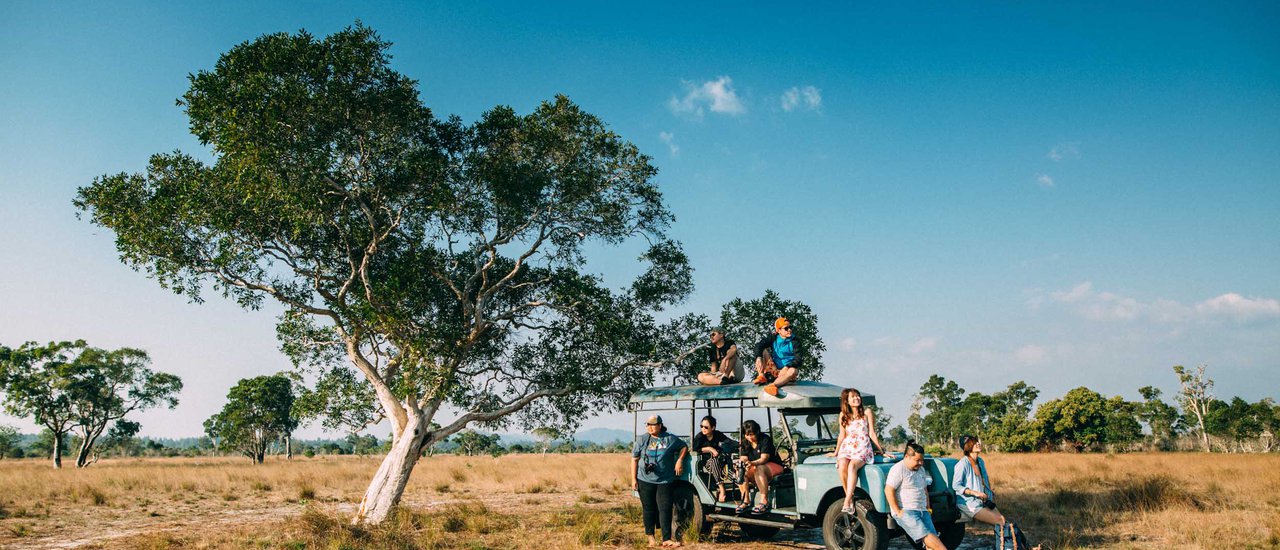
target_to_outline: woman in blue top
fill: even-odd
[[[961,436],[960,443],[964,457],[954,465],[952,487],[956,495],[956,503],[964,521],[976,520],[993,525],[999,525],[1005,523],[1005,518],[996,508],[984,460],[979,456],[983,450],[981,441],[977,437]]]
[[[681,547],[681,542],[672,539],[672,482],[683,473],[683,464],[689,450],[682,439],[668,432],[660,416],[652,414],[646,422],[646,434],[637,438],[633,453],[631,469],[633,488],[640,496],[644,526],[650,547],[656,546],[655,527],[660,527],[663,539],[662,547]]]

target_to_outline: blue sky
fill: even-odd
[[[75,218],[70,199],[98,174],[140,170],[150,154],[177,149],[203,154],[174,101],[187,88],[187,73],[210,68],[221,52],[264,33],[304,29],[321,36],[361,20],[393,43],[394,67],[419,81],[422,97],[437,113],[471,120],[498,103],[524,111],[563,92],[653,157],[675,226],[696,267],[697,292],[681,310],[714,313],[733,296],[758,297],[767,287],[814,306],[828,347],[826,380],[875,393],[898,422],[904,421],[911,395],[931,373],[943,374],[970,390],[993,392],[1021,378],[1053,398],[1078,385],[1133,398],[1144,384],[1175,390],[1170,365],[1207,363],[1221,396],[1280,397],[1280,37],[1280,9],[1273,3],[1162,4],[1157,12],[1140,3],[954,3],[637,5],[470,3],[460,6],[378,2],[346,7],[323,3],[31,3],[0,6],[0,233],[0,343],[82,338],[102,347],[137,346],[152,352],[155,368],[181,374],[188,383],[178,410],[141,414],[144,435],[194,436],[237,379],[287,368],[274,340],[273,311],[247,312],[219,299],[192,306],[117,262],[111,235]],[[634,248],[599,253],[594,268],[619,282],[633,271]],[[587,426],[618,425],[611,415]]]

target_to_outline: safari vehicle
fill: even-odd
[[[783,529],[820,529],[827,549],[882,550],[892,538],[903,534],[890,515],[883,484],[892,465],[901,459],[901,453],[878,456],[860,471],[853,515],[842,512],[844,494],[833,453],[837,441],[840,386],[804,381],[781,388],[776,397],[764,393],[761,387],[748,384],[716,386],[691,385],[647,388],[632,395],[627,408],[634,413],[633,428],[637,433],[642,417],[661,411],[667,429],[682,437],[689,446],[702,417],[709,414],[718,419],[718,428],[734,441],[742,441],[737,431],[745,419],[754,419],[769,430],[784,464],[784,472],[773,479],[768,490],[773,509],[764,515],[735,514],[740,489],[726,481],[727,502],[716,502],[717,487],[693,448],[681,476],[675,481],[674,512],[677,534],[688,530],[707,535],[715,522],[733,522],[751,538],[770,538]],[[949,487],[955,459],[926,457],[925,465],[934,480],[929,490],[933,520],[947,548],[957,548],[966,534]],[[732,479],[731,464],[726,466],[721,479]],[[874,396],[863,394],[864,404],[875,405]]]

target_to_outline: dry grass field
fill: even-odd
[[[0,460],[0,547],[5,548],[561,548],[644,545],[638,503],[629,493],[627,455],[513,455],[496,458],[446,456],[425,458],[415,471],[399,515],[387,525],[363,530],[345,525],[379,460],[373,458],[325,457],[272,460],[259,467],[237,458],[105,460],[84,470],[53,471],[43,460]],[[1280,456],[1176,454],[1093,455],[991,455],[989,465],[1003,508],[1048,548],[1280,548]],[[715,541],[688,545],[693,548],[814,548],[816,532],[784,532],[768,543],[738,540],[734,529],[717,529]],[[986,548],[988,531],[970,528],[971,548]]]

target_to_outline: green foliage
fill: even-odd
[[[1041,425],[1047,442],[1053,444],[1065,443],[1075,448],[1078,452],[1105,441],[1108,415],[1108,405],[1106,399],[1098,393],[1085,387],[1081,387],[1071,390],[1061,398],[1050,401],[1040,406],[1036,413],[1036,422]]]
[[[469,456],[500,453],[502,452],[502,448],[499,443],[500,437],[496,434],[491,434],[487,435],[473,430],[462,430],[452,438],[453,442],[457,445],[457,453]]]
[[[1137,416],[1146,426],[1150,434],[1151,442],[1158,448],[1164,449],[1171,448],[1173,442],[1183,428],[1182,419],[1177,409],[1161,400],[1161,391],[1151,386],[1144,386],[1138,390],[1144,401],[1137,406]]]
[[[65,445],[65,436],[74,424],[75,419],[70,407],[73,392],[70,365],[73,351],[85,347],[84,341],[70,342],[52,342],[42,346],[30,341],[15,349],[0,345],[0,387],[3,391],[5,411],[17,417],[31,418],[49,432],[49,448],[32,449],[50,455],[55,467],[61,467],[61,458]]]
[[[206,434],[216,442],[219,448],[232,449],[244,454],[257,463],[263,462],[267,447],[273,442],[292,432],[298,426],[291,414],[294,398],[290,381],[286,376],[277,375],[241,379],[228,393],[228,401],[221,411],[205,421],[204,425]]]
[[[1228,402],[1213,400],[1209,404],[1205,422],[1208,433],[1227,442],[1229,450],[1253,450],[1249,444],[1252,440],[1267,439],[1262,444],[1270,446],[1275,438],[1277,421],[1275,403],[1270,399],[1264,399],[1254,403],[1250,403],[1239,397],[1234,397]]]
[[[11,426],[4,425],[0,425],[0,458],[10,457],[14,450],[21,452],[20,441],[21,437],[17,429]]]
[[[384,416],[378,403],[372,385],[346,367],[339,366],[323,371],[312,387],[301,386],[293,405],[293,416],[301,423],[318,420],[325,429],[350,433],[358,432],[379,421]]]
[[[794,328],[793,338],[799,343],[803,351],[798,369],[801,379],[820,380],[825,370],[825,365],[821,360],[826,348],[818,329],[818,317],[809,306],[799,301],[783,299],[778,293],[768,289],[761,298],[746,300],[737,297],[723,306],[718,324],[725,328],[728,336],[737,342],[744,362],[749,365],[754,361],[754,345],[766,336],[774,333],[774,322],[779,317],[786,317]],[[704,338],[710,327],[699,333]],[[705,369],[701,361],[696,366]]]
[[[961,429],[957,424],[957,416],[964,397],[964,390],[954,383],[934,373],[920,388],[919,396],[923,401],[923,405],[928,411],[921,419],[919,429],[914,431],[921,441],[945,447],[953,447]]]
[[[95,224],[113,230],[122,261],[197,302],[209,288],[254,309],[270,298],[286,308],[277,328],[283,350],[302,368],[330,369],[342,357],[367,379],[398,432],[412,410],[437,411],[446,406],[466,412],[453,424],[422,434],[435,442],[471,423],[500,426],[514,412],[523,425],[567,428],[597,410],[623,407],[629,393],[652,382],[656,368],[667,368],[688,340],[689,315],[660,324],[653,314],[683,299],[692,289],[692,271],[680,246],[665,235],[672,216],[652,180],[657,171],[645,155],[562,95],[522,115],[503,105],[487,111],[473,124],[436,117],[418,98],[417,83],[391,69],[388,43],[360,24],[319,40],[308,33],[266,35],[239,45],[222,55],[213,69],[194,73],[180,102],[200,143],[212,149],[212,165],[184,152],[155,154],[143,172],[102,175],[79,191],[74,205]],[[634,237],[650,243],[639,259],[647,268],[632,284],[610,290],[587,267],[588,246],[620,244]]]
[[[95,444],[111,423],[119,421],[131,412],[159,406],[174,408],[182,385],[181,378],[171,374],[152,371],[148,366],[150,359],[144,351],[129,348],[106,350],[88,346],[84,341],[51,343],[44,346],[29,342],[17,349],[0,348],[0,382],[6,391],[6,410],[20,416],[31,416],[55,435],[54,441],[60,441],[63,433],[76,428],[80,446],[76,464],[80,467],[87,466]],[[52,452],[56,466],[60,464],[61,446],[56,444]]]

